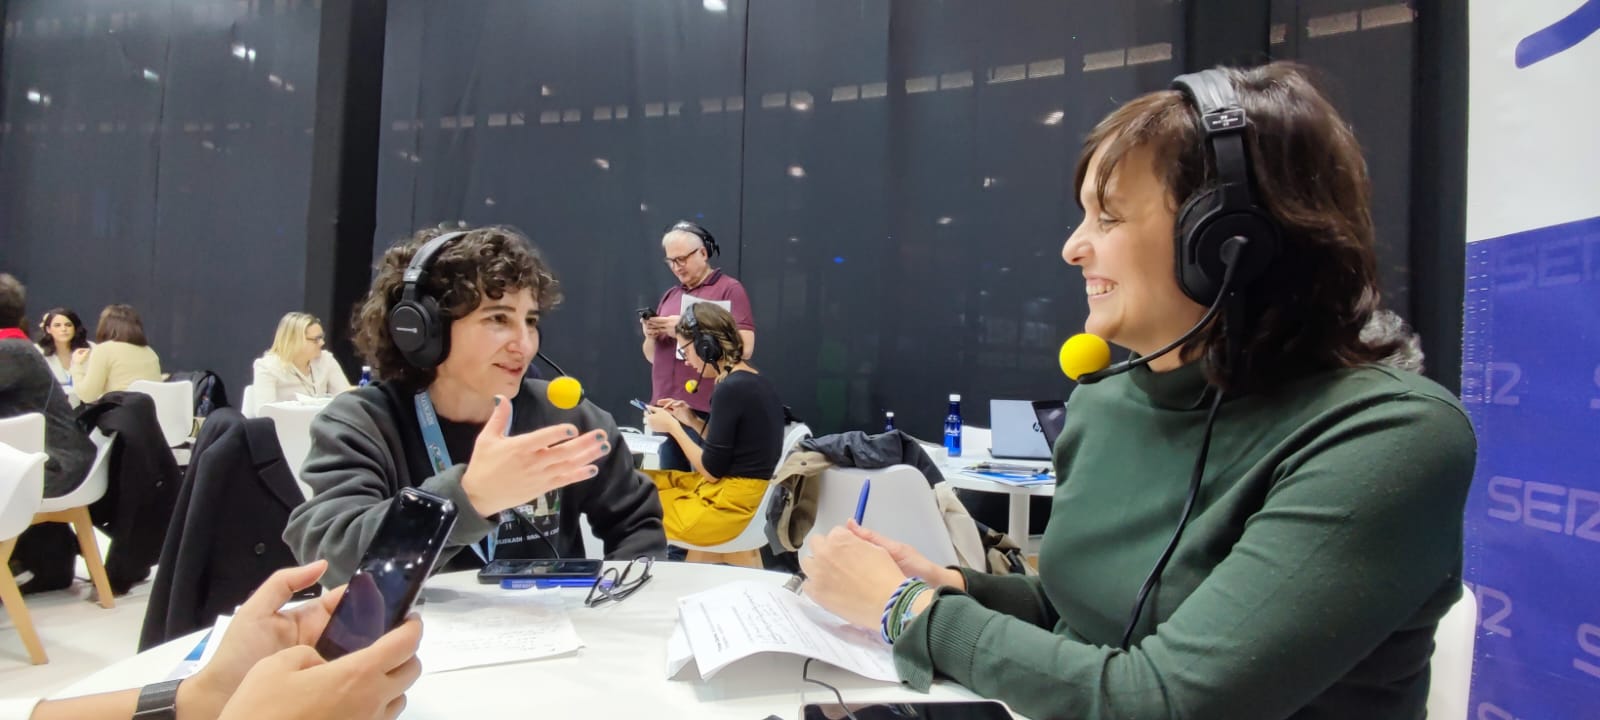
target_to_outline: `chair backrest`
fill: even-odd
[[[247,418],[257,417],[259,412],[259,405],[256,388],[253,384],[246,386],[243,391],[240,409],[242,415]]]
[[[0,504],[0,540],[6,540],[16,537],[29,527],[42,499],[43,489],[44,464],[48,457],[44,452],[26,452],[6,444],[0,444]]]
[[[260,408],[260,417],[273,419],[277,437],[283,452],[285,461],[295,478],[299,479],[301,468],[311,448],[311,438],[310,431],[312,420],[326,405],[308,405],[292,401],[263,404]]]
[[[1435,647],[1430,664],[1430,687],[1426,705],[1428,718],[1467,718],[1469,714],[1469,696],[1471,685],[1478,611],[1476,599],[1471,588],[1464,586],[1462,596],[1441,619],[1435,633]]]
[[[786,458],[801,441],[812,436],[811,429],[804,423],[791,423],[786,429],[777,465],[774,469],[774,478],[776,478],[777,469],[781,468]]]
[[[45,445],[45,417],[40,413],[29,413],[0,420],[0,442],[20,451],[27,452],[43,452]]]
[[[863,521],[864,526],[885,536],[911,545],[933,562],[942,566],[957,565],[958,559],[931,486],[921,472],[909,465],[894,465],[883,469],[829,468],[821,474],[815,523],[807,537],[827,532],[846,523],[854,515],[863,481],[871,478],[871,487]]]
[[[154,400],[159,425],[169,447],[178,447],[188,441],[193,431],[194,411],[193,384],[187,380],[175,382],[157,382],[140,380],[130,384],[127,391],[147,394]]]

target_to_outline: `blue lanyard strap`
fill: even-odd
[[[414,407],[421,431],[426,453],[435,474],[441,473],[454,465],[445,442],[434,406],[426,390],[414,394]],[[500,525],[498,521],[481,546],[475,543],[468,546],[485,562],[490,562],[494,560]]]

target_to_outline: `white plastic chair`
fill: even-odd
[[[887,537],[909,544],[939,566],[958,565],[958,558],[933,491],[925,476],[914,467],[902,464],[880,469],[829,468],[821,474],[815,523],[807,536],[806,543],[813,536],[826,533],[853,518],[863,482],[870,477],[871,487],[862,525]]]
[[[0,442],[23,452],[44,452],[45,417],[40,413],[29,413],[0,420]]]
[[[1435,633],[1435,648],[1431,658],[1430,685],[1426,705],[1428,718],[1467,718],[1469,714],[1469,697],[1475,648],[1478,607],[1472,588],[1464,587],[1462,596],[1441,619]]]
[[[169,447],[177,448],[189,441],[193,433],[194,417],[194,401],[193,384],[187,380],[175,382],[157,382],[140,380],[130,384],[127,391],[147,394],[154,400],[159,424]]]
[[[0,512],[0,581],[0,598],[28,653],[31,663],[37,665],[47,663],[48,659],[33,624],[17,583],[9,568],[9,561],[18,537],[29,525],[40,503],[43,491],[44,463],[49,457],[41,452],[25,452],[6,443],[0,443]],[[42,444],[42,426],[39,439]]]
[[[769,482],[768,487],[747,526],[733,539],[716,545],[700,546],[675,540],[673,544],[690,551],[690,561],[713,562],[724,562],[758,568],[762,567],[759,550],[768,544],[766,533],[768,511],[776,494],[777,482]],[[790,425],[786,431],[777,467],[774,468],[774,475],[787,456],[800,441],[811,436],[810,428],[802,422]]]
[[[252,384],[246,386],[243,391],[241,401],[240,411],[243,416],[247,418],[253,418],[258,416],[259,408],[256,387]]]
[[[63,496],[43,499],[32,519],[32,523],[56,522],[67,523],[72,527],[77,538],[80,550],[101,606],[109,610],[116,605],[100,551],[88,507],[103,498],[109,487],[109,458],[117,434],[106,435],[97,429],[90,433],[89,438],[96,446],[96,456],[84,480],[77,488]]]
[[[312,420],[326,405],[310,405],[292,401],[263,404],[259,410],[259,416],[271,419],[274,423],[276,434],[286,462],[298,482],[301,468],[311,449],[311,436],[310,431]],[[308,499],[312,493],[306,492]]]

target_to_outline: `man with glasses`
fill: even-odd
[[[713,302],[732,313],[744,344],[744,359],[750,359],[755,346],[755,328],[750,302],[744,286],[736,279],[710,264],[710,259],[720,253],[716,241],[709,231],[693,222],[681,221],[668,228],[662,239],[665,263],[677,281],[661,298],[652,317],[640,319],[643,335],[642,354],[652,366],[652,404],[666,407],[679,402],[686,404],[703,419],[708,416],[714,380],[707,380],[693,393],[684,386],[689,380],[699,380],[698,373],[686,365],[678,351],[674,330],[683,311],[697,302]],[[660,468],[670,470],[691,470],[690,464],[674,441],[668,439],[660,448]]]

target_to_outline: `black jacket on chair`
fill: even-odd
[[[219,408],[209,415],[196,440],[161,557],[141,633],[140,651],[202,628],[210,627],[218,615],[231,613],[276,570],[298,564],[282,537],[291,510],[306,500],[284,459],[271,418],[245,419],[236,409]]]
[[[105,496],[90,506],[91,519],[112,539],[105,564],[112,589],[117,596],[126,593],[133,584],[144,580],[158,560],[178,490],[180,475],[177,464],[160,427],[154,401],[147,394],[132,392],[112,392],[80,410],[79,423],[85,429],[96,427],[106,434],[118,433],[109,458],[109,485]]]

